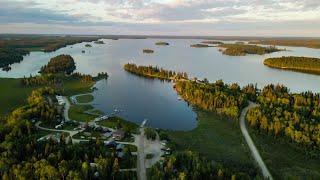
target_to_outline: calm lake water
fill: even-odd
[[[104,40],[106,44],[101,45],[92,43],[93,48],[87,48],[83,46],[87,43],[82,43],[67,47],[51,53],[33,52],[29,55],[20,63],[12,65],[12,70],[8,72],[0,71],[0,77],[20,77],[34,75],[39,71],[40,67],[46,64],[50,58],[60,54],[71,54],[77,63],[77,72],[85,73],[95,75],[99,72],[108,72],[110,76],[108,80],[99,81],[96,86],[99,90],[94,92],[95,99],[92,105],[108,114],[115,109],[123,110],[120,116],[137,123],[141,123],[144,119],[148,119],[149,124],[153,127],[178,130],[189,130],[196,127],[196,115],[188,105],[183,101],[179,101],[177,96],[170,83],[138,77],[125,72],[121,67],[128,62],[133,62],[140,65],[155,65],[177,71],[185,71],[192,77],[207,78],[211,81],[215,81],[221,79],[227,83],[231,83],[236,82],[242,86],[251,83],[256,83],[260,87],[272,83],[278,83],[286,85],[292,92],[298,92],[310,90],[316,92],[320,92],[320,76],[280,70],[269,68],[263,65],[263,60],[268,57],[289,56],[301,56],[320,57],[320,50],[307,48],[293,47],[280,47],[289,50],[265,55],[250,55],[238,57],[227,56],[220,53],[216,47],[210,48],[191,48],[190,44],[198,43],[201,40],[163,40],[170,43],[170,46],[156,46],[154,43],[159,40],[153,39],[121,39],[116,41],[112,40]],[[145,48],[150,48],[155,50],[155,54],[143,54],[141,50]],[[81,53],[83,49],[87,53]]]

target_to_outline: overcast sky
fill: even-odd
[[[320,37],[320,0],[0,0],[0,33],[22,33],[63,34],[118,34],[141,35],[224,35],[228,36],[232,35],[237,36],[307,36]]]

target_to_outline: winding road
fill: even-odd
[[[258,105],[252,102],[249,102],[249,105],[245,108],[242,110],[240,118],[240,128],[243,135],[250,149],[252,155],[255,160],[259,166],[261,170],[264,177],[270,180],[274,179],[273,178],[260,155],[260,154],[255,145],[252,139],[247,130],[245,121],[245,117],[249,109],[253,108],[258,106]]]

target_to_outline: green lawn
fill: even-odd
[[[16,108],[24,105],[26,102],[27,97],[30,95],[32,90],[37,88],[35,87],[30,87],[26,88],[21,85],[20,83],[20,79],[18,79],[0,78],[0,116],[8,114],[10,112]]]
[[[76,121],[84,122],[88,122],[99,116],[91,115],[84,113],[84,112],[93,108],[91,105],[72,105],[69,110],[69,118]]]
[[[214,160],[223,164],[230,167],[231,166],[241,169],[245,166],[247,170],[256,167],[252,157],[251,156],[250,151],[242,136],[238,122],[234,122],[228,119],[223,118],[212,113],[205,112],[197,110],[198,118],[198,126],[194,129],[190,131],[182,132],[184,131],[168,131],[169,138],[176,144],[176,149],[181,151],[186,150],[191,150],[199,153],[210,159]]]
[[[287,139],[279,139],[269,135],[262,133],[261,134],[257,131],[249,128],[250,134],[267,166],[275,179],[320,179],[320,161],[309,157],[296,147],[296,145],[288,142]]]
[[[127,121],[119,117],[115,116],[116,117],[110,117],[109,119],[101,121],[98,124],[103,126],[115,129],[121,128],[132,133],[137,133],[138,129],[139,126],[136,124],[132,122]]]
[[[76,100],[80,103],[88,103],[92,101],[93,101],[94,97],[90,94],[86,94],[88,95],[77,96]]]
[[[0,116],[8,114],[10,112],[18,107],[22,106],[27,103],[26,102],[27,97],[31,94],[32,90],[36,89],[41,87],[42,86],[38,86],[26,87],[22,86],[19,78],[0,78]],[[80,82],[80,80],[73,79],[68,77],[64,77],[63,80],[63,95],[71,96],[71,95],[90,92],[90,88],[93,86],[94,82],[92,83],[88,83]]]

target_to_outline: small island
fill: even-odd
[[[83,50],[80,52],[85,53],[85,50]]]
[[[137,66],[136,64],[130,63],[128,63],[124,65],[124,70],[126,70],[126,71],[136,75],[151,78],[156,78],[170,81],[176,79],[188,79],[187,73],[177,72],[172,71],[161,68],[150,66]]]
[[[200,43],[205,44],[223,44],[223,42],[219,41],[213,41],[207,40],[209,41],[203,41]]]
[[[157,42],[154,44],[161,46],[168,46],[170,44],[168,42],[160,41],[158,42]]]
[[[270,58],[264,60],[264,65],[269,66],[267,67],[282,69],[295,71],[313,74],[320,74],[320,58],[302,57],[297,57],[291,56],[287,57],[283,56],[284,57]]]
[[[86,44],[85,47],[92,47],[92,45],[88,44]]]
[[[219,45],[220,49],[219,49],[223,54],[231,56],[244,56],[248,54],[256,54],[261,55],[275,52],[282,51],[282,50],[277,48],[274,46],[265,47],[254,45],[236,44],[223,44]]]
[[[43,66],[40,71],[40,73],[44,74],[55,73],[62,73],[71,74],[76,68],[74,60],[70,55],[58,55],[57,57],[51,58],[47,65]]]
[[[154,53],[154,50],[150,49],[143,49],[143,53],[145,53],[149,54]]]
[[[197,48],[202,48],[213,47],[206,44],[193,44],[191,45],[190,46],[190,47]]]
[[[98,41],[93,42],[96,44],[105,44],[104,41],[100,40]]]

